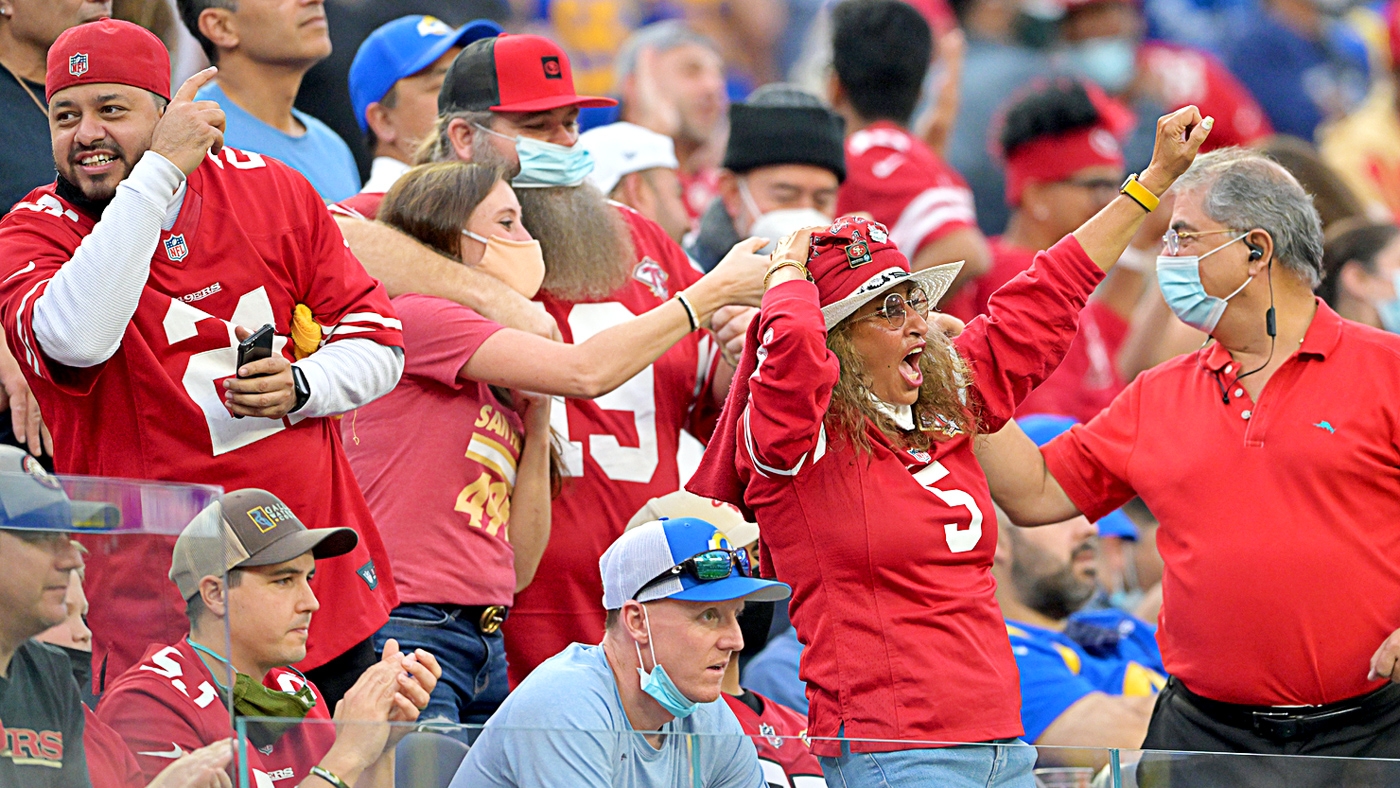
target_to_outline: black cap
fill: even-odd
[[[727,170],[742,174],[759,167],[786,164],[807,164],[829,169],[843,183],[846,176],[844,152],[844,119],[825,107],[765,106],[741,102],[730,107],[730,134],[723,165]]]

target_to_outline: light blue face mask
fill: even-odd
[[[1156,272],[1160,290],[1168,306],[1181,321],[1208,334],[1212,331],[1228,306],[1228,301],[1244,289],[1254,277],[1252,275],[1234,291],[1223,298],[1211,296],[1206,292],[1200,278],[1200,261],[1248,235],[1247,231],[1201,256],[1172,256],[1162,255],[1157,258]]]
[[[1391,298],[1376,305],[1376,309],[1383,328],[1388,332],[1400,334],[1400,270],[1393,274],[1392,280],[1396,294]]]
[[[589,151],[579,146],[569,147],[522,136],[509,137],[477,124],[485,132],[513,141],[520,164],[520,173],[510,182],[514,188],[574,187],[581,184],[594,167],[594,162]]]
[[[643,664],[639,646],[634,640],[634,646],[637,650],[639,665],[638,669],[641,689],[655,700],[665,710],[677,719],[683,719],[691,715],[698,709],[700,704],[690,700],[677,688],[663,667],[656,660],[651,632],[649,625],[649,617],[643,605],[649,644],[654,666],[652,671],[648,672],[639,666]]]
[[[1111,94],[1122,93],[1130,84],[1135,74],[1136,45],[1133,39],[1121,37],[1105,37],[1087,40],[1070,48],[1068,55],[1071,66],[1076,73],[1094,82]]]

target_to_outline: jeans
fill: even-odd
[[[487,635],[480,633],[476,622],[459,619],[460,611],[449,612],[438,606],[427,604],[406,604],[393,609],[388,622],[373,636],[375,650],[382,653],[386,640],[393,637],[405,654],[419,647],[434,655],[442,669],[442,676],[430,697],[429,704],[420,714],[419,723],[484,724],[508,694],[507,667],[503,637],[500,631]]]
[[[853,753],[846,742],[842,742],[842,754],[838,757],[818,758],[829,788],[922,788],[927,785],[942,788],[1035,788],[1032,771],[1037,755],[1035,748],[1018,739],[1006,739],[979,745],[969,745],[932,749],[913,749],[889,752]]]

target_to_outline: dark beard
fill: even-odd
[[[604,299],[626,284],[636,263],[636,253],[626,221],[605,196],[589,183],[574,187],[520,188],[515,190],[522,208],[522,224],[540,243],[547,270],[540,290],[567,302],[575,302]],[[519,171],[478,132],[473,145],[473,161],[477,164],[499,168],[510,176]]]
[[[56,195],[74,206],[94,219],[100,220],[105,209],[110,203],[114,196],[96,200],[88,198],[79,187],[68,180],[62,174],[58,174],[56,180]]]
[[[1013,560],[1012,574],[1024,604],[1047,618],[1062,621],[1081,608],[1095,593],[1095,585],[1092,580],[1085,582],[1074,574],[1074,560],[1086,549],[1095,549],[1087,545],[1074,551],[1069,562],[1053,574],[1045,575],[1039,571],[1038,561]],[[1017,546],[1018,550],[1028,546],[1023,543]]]

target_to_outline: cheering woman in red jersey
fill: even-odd
[[[791,236],[774,252],[767,288],[716,435],[690,490],[737,504],[758,517],[764,567],[792,585],[791,616],[805,649],[801,667],[810,700],[810,735],[829,782],[839,785],[1031,786],[1034,750],[1020,742],[1018,678],[990,573],[996,538],[992,499],[974,450],[976,434],[1000,430],[1020,401],[1055,369],[1076,333],[1078,313],[1162,194],[1189,166],[1213,122],[1191,106],[1160,119],[1153,162],[1109,205],[992,296],[988,312],[951,341],[925,319],[960,267],[955,263],[913,273],[881,224],[853,217]],[[987,743],[1007,746],[948,746],[957,743]]]

